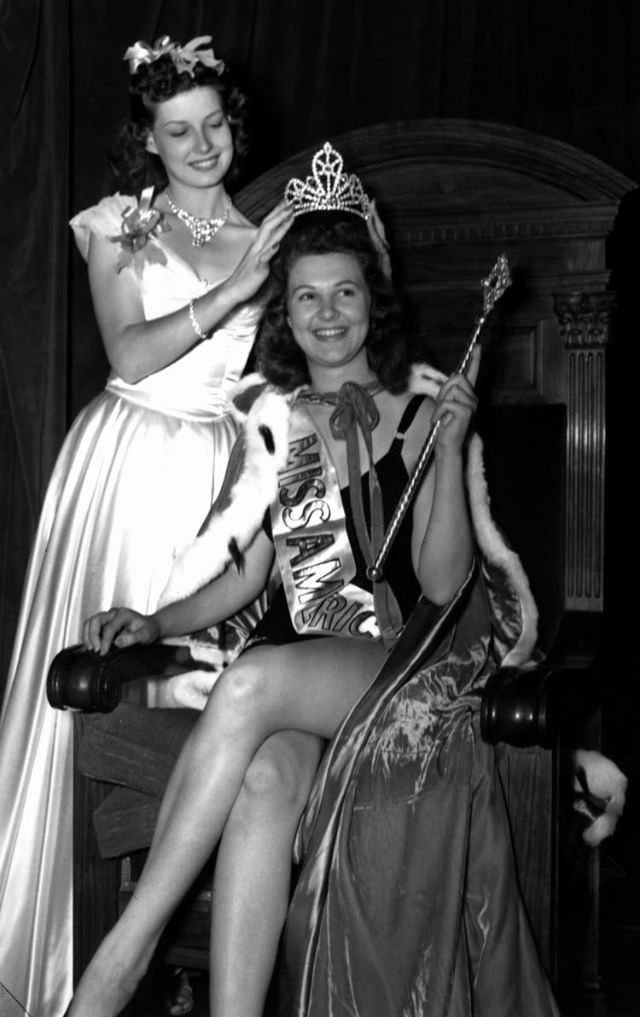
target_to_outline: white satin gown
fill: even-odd
[[[254,340],[259,311],[247,305],[230,316],[209,341],[201,342],[176,362],[134,385],[111,374],[104,391],[78,415],[62,448],[48,488],[26,578],[0,727],[0,1015],[25,1011],[33,1017],[61,1017],[72,995],[72,715],[49,707],[44,689],[47,670],[57,650],[80,641],[82,620],[99,610],[124,603],[146,613],[155,609],[176,552],[193,539],[221,483],[236,428],[229,415],[228,393],[241,375]],[[162,236],[154,243],[164,252],[165,265],[147,262],[138,281],[147,320],[176,310],[220,280],[202,280],[189,265],[162,244]],[[136,200],[115,194],[71,220],[80,250],[86,258],[91,232],[113,237],[121,232],[121,212]]]

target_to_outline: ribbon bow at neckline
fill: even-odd
[[[335,408],[330,418],[330,425],[333,436],[337,439],[348,440],[348,435],[358,426],[369,448],[371,441],[371,434],[379,421],[379,412],[373,397],[382,388],[377,383],[369,390],[353,382],[345,382],[335,396],[331,394],[327,397],[327,401],[335,402]]]
[[[309,390],[302,390],[297,397],[306,402],[323,403],[335,406],[329,421],[332,436],[337,440],[345,440],[346,444],[350,505],[357,537],[367,568],[372,566],[382,542],[384,534],[384,514],[382,494],[373,456],[372,433],[381,418],[373,397],[383,389],[377,381],[363,386],[353,382],[345,382],[336,393],[316,393]],[[385,643],[394,640],[402,625],[401,614],[393,593],[385,581],[374,583],[374,598],[379,626]],[[367,527],[362,494],[362,479],[358,430],[362,435],[367,451],[368,459],[369,501],[371,525]]]

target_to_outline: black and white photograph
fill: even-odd
[[[635,660],[638,484],[634,476],[640,318],[640,3],[627,0],[0,0],[0,208],[0,1017],[636,1017],[640,1012],[640,687]]]

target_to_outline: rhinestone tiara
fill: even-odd
[[[347,175],[343,170],[344,161],[341,155],[328,141],[312,157],[312,173],[304,179],[293,178],[288,181],[284,194],[285,200],[293,209],[294,217],[314,211],[344,211],[355,214],[366,220],[369,214],[370,201],[359,178],[354,174]]]

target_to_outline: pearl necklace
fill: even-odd
[[[232,206],[231,200],[227,197],[223,212],[220,217],[208,219],[202,218],[192,215],[175,204],[167,191],[166,198],[170,209],[176,216],[189,230],[193,236],[192,245],[196,247],[200,247],[212,240],[229,219]]]

